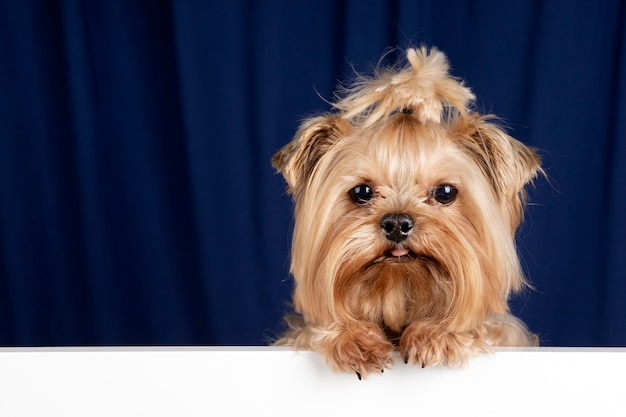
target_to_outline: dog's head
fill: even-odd
[[[492,117],[473,112],[470,106],[474,97],[469,89],[449,75],[446,57],[440,51],[421,48],[407,50],[408,66],[379,70],[373,78],[360,78],[335,105],[333,112],[305,120],[293,140],[274,156],[273,165],[284,176],[295,203],[295,225],[292,246],[292,273],[296,282],[294,297],[295,307],[309,324],[320,324],[349,319],[373,321],[393,332],[401,332],[406,324],[421,318],[432,317],[458,327],[470,327],[489,314],[506,313],[508,294],[524,285],[514,241],[515,232],[522,218],[525,195],[524,188],[541,170],[537,153],[506,134]]]

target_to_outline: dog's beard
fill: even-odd
[[[449,307],[449,297],[452,292],[452,284],[449,274],[438,261],[432,258],[409,251],[406,255],[396,257],[387,252],[363,266],[354,273],[344,273],[355,268],[351,265],[346,265],[338,275],[335,295],[338,302],[352,315],[357,319],[377,323],[384,329],[390,340],[397,340],[407,324],[420,318],[440,318]]]

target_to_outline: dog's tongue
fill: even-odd
[[[401,248],[397,248],[390,251],[391,255],[395,257],[400,257],[405,255],[408,254],[409,250],[407,249]]]

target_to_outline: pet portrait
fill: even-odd
[[[273,157],[272,165],[284,177],[295,208],[290,271],[294,280],[293,311],[286,319],[289,327],[275,343],[320,353],[334,371],[355,373],[361,379],[392,366],[392,351],[398,350],[403,361],[420,367],[441,365],[456,366],[465,364],[471,357],[499,346],[536,346],[539,339],[509,310],[509,296],[528,287],[517,252],[515,234],[523,218],[527,197],[526,188],[542,171],[538,152],[508,135],[495,116],[475,111],[474,95],[462,80],[452,77],[446,55],[435,48],[408,48],[398,63],[378,67],[371,76],[360,76],[338,91],[329,111],[303,120],[294,138]]]

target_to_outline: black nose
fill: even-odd
[[[409,233],[414,226],[414,221],[410,215],[403,213],[399,214],[391,213],[383,215],[380,225],[386,235],[387,239],[398,243],[406,239]]]

